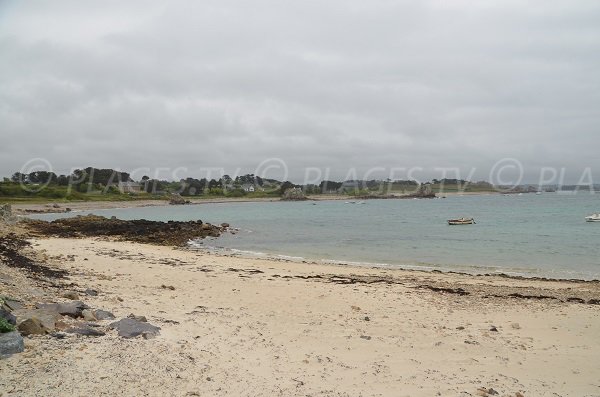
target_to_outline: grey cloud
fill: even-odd
[[[305,167],[331,167],[334,179],[346,176],[349,168],[356,167],[359,174],[373,167],[424,167],[428,176],[435,177],[434,167],[460,167],[466,175],[473,166],[479,170],[476,177],[484,180],[495,161],[512,156],[523,162],[529,179],[535,181],[541,166],[569,167],[569,178],[577,180],[584,167],[600,168],[596,151],[600,121],[600,5],[593,1],[512,2],[376,1],[287,2],[254,0],[242,2],[226,1],[186,2],[111,2],[96,6],[75,1],[59,1],[44,5],[9,2],[0,7],[0,50],[4,55],[0,68],[0,132],[6,144],[0,147],[0,171],[7,176],[32,157],[46,157],[58,170],[87,165],[124,168],[185,166],[192,170],[214,167],[251,172],[266,158],[282,158],[289,164],[292,179],[302,178]]]

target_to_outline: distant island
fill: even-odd
[[[4,177],[0,185],[0,200],[4,202],[95,201],[166,200],[175,200],[178,205],[184,203],[189,199],[216,198],[279,199],[300,200],[312,197],[326,198],[343,196],[364,199],[391,198],[432,198],[446,194],[507,193],[524,193],[539,192],[539,188],[535,186],[498,187],[484,181],[473,182],[460,179],[435,179],[422,183],[412,180],[354,180],[338,181],[324,180],[317,184],[296,184],[291,182],[265,178],[252,174],[234,176],[224,175],[218,179],[212,179],[188,177],[175,181],[153,179],[145,175],[139,180],[134,180],[129,173],[111,169],[88,168],[78,169],[69,175],[60,175],[47,171],[38,171],[27,174],[16,172],[10,177]],[[555,191],[556,187],[547,187],[545,191]]]

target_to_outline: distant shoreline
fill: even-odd
[[[118,209],[135,208],[159,206],[171,206],[166,200],[149,200],[113,201],[79,201],[67,202],[47,201],[31,203],[22,202],[16,203],[11,203],[13,213],[17,215],[25,215],[49,213],[65,213],[67,208],[73,211],[86,211],[110,209]],[[188,205],[235,203],[268,202],[282,202],[279,198],[272,197],[258,198],[236,198],[220,197],[201,199],[189,198],[185,198],[191,202]],[[340,195],[313,195],[307,197],[307,201],[344,201],[367,200],[376,200],[381,198],[375,197],[369,198]],[[502,193],[494,192],[450,192],[437,195],[440,197],[473,196],[498,195]],[[399,196],[397,197],[391,197],[386,199],[404,199]]]

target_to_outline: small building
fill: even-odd
[[[254,192],[255,190],[255,189],[254,185],[250,184],[244,184],[243,186],[242,184],[242,189],[246,192]]]
[[[119,182],[117,186],[117,187],[121,193],[140,193],[142,190],[142,185],[139,183],[133,182],[127,181],[129,182]]]

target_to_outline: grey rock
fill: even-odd
[[[43,303],[36,306],[37,308],[56,312],[62,315],[65,315],[76,318],[78,317],[82,317],[82,311],[89,308],[86,304],[80,301],[74,300],[74,301],[62,303]]]
[[[98,291],[93,289],[89,289],[89,288],[84,291],[86,295],[91,296],[98,296]]]
[[[127,316],[127,317],[131,319],[133,319],[140,322],[147,322],[147,318],[145,316],[141,316],[135,315],[132,313]]]
[[[85,321],[97,321],[97,319],[93,311],[89,309],[85,309],[82,311],[82,315]]]
[[[104,336],[105,334],[104,332],[94,327],[92,327],[88,325],[79,325],[72,327],[65,330],[64,332],[74,334],[85,336]]]
[[[126,338],[133,338],[137,336],[141,335],[145,338],[153,337],[159,334],[160,328],[152,325],[146,322],[141,322],[131,318],[125,318],[115,322],[111,323],[109,327],[118,331],[119,336]]]
[[[97,320],[111,320],[115,319],[115,317],[111,312],[99,309],[94,311],[94,316],[95,316]]]
[[[5,306],[11,311],[13,311],[21,309],[24,307],[23,304],[17,301],[9,299],[4,299],[4,306]]]
[[[0,334],[0,356],[4,356],[22,352],[24,351],[24,342],[22,336],[18,332],[14,331],[12,332],[4,333]]]
[[[18,325],[25,321],[29,319],[34,319],[38,320],[41,324],[47,331],[51,331],[55,329],[56,325],[56,321],[62,317],[58,313],[42,309],[22,309],[18,310],[15,310],[12,314],[16,316]]]
[[[0,318],[2,318],[6,320],[9,323],[13,325],[16,325],[16,317],[11,313],[7,310],[4,309],[0,307]]]

